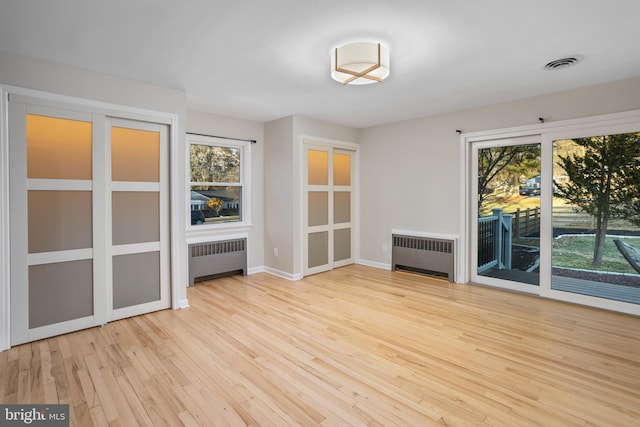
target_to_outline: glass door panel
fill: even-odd
[[[347,260],[351,258],[351,230],[349,227],[344,229],[336,229],[334,232],[334,262],[342,261]]]
[[[347,223],[351,223],[351,192],[343,191],[334,191],[334,221],[336,224]]]
[[[120,191],[112,193],[112,210],[113,214],[112,219],[112,230],[113,234],[112,241],[114,245],[121,245],[148,242],[156,242],[160,240],[160,200],[158,192],[128,191]]]
[[[142,130],[119,127],[112,127],[112,181],[160,182],[160,138],[158,132],[151,132]]]
[[[473,227],[475,231],[475,273],[473,280],[479,283],[501,285],[518,289],[539,285],[541,203],[540,205],[541,173],[541,144],[524,141],[520,144],[518,140],[489,142],[476,145],[473,152],[477,179],[475,184],[476,210]]]
[[[308,226],[327,226],[329,222],[329,208],[328,191],[308,191]]]
[[[640,303],[640,133],[626,133],[557,140],[553,141],[553,176],[554,188],[552,230],[553,234],[552,253],[552,274],[551,289],[581,295],[636,304]]]
[[[329,234],[326,230],[322,232],[314,232],[308,234],[308,268],[312,269],[314,268],[323,267],[329,264],[328,249],[329,251]]]
[[[92,180],[92,122],[31,114],[26,114],[27,165],[27,177],[31,179],[59,179]]]
[[[92,191],[55,191],[29,190],[28,195],[28,246],[29,254],[87,248],[93,247],[92,196]]]
[[[133,254],[113,256],[113,306],[114,310],[121,309],[142,304],[153,302],[161,299],[161,294],[160,259],[159,252],[146,252]]]
[[[89,317],[94,314],[93,309],[94,296],[93,287],[93,263],[91,259],[33,265],[29,266],[29,329],[43,327],[77,319]]]
[[[339,186],[351,186],[351,154],[334,153],[333,158],[333,175],[334,185]]]
[[[308,179],[307,181],[308,185],[329,185],[329,155],[327,151],[317,150],[308,150]]]

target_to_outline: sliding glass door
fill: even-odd
[[[477,141],[470,144],[470,245],[469,252],[471,281],[566,301],[632,313],[639,313],[640,292],[640,123],[628,123],[586,128],[572,127],[567,130],[545,133],[536,136]]]
[[[636,304],[640,304],[640,133],[634,132],[596,134],[588,132],[580,134],[569,134],[561,138],[554,138],[552,142],[553,177],[551,274],[551,291],[581,301],[588,301],[594,298]]]
[[[473,232],[472,245],[473,271],[472,280],[477,283],[492,284],[516,290],[535,293],[540,280],[539,267],[540,260],[541,178],[541,144],[539,138],[520,138],[505,140],[487,141],[475,144],[472,151],[473,165],[473,198],[471,203],[474,211],[471,228]]]

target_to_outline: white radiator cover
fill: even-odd
[[[392,270],[401,269],[417,270],[428,274],[433,273],[446,274],[449,282],[455,282],[456,260],[456,248],[457,238],[454,236],[432,233],[428,233],[402,230],[392,230]]]

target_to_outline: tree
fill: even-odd
[[[558,164],[567,174],[569,181],[565,183],[554,182],[556,195],[595,217],[596,223],[594,253],[592,265],[595,269],[601,267],[605,239],[609,221],[616,218],[626,219],[640,226],[640,133],[628,133],[575,139],[571,141],[578,146],[566,155],[558,155]]]
[[[190,149],[190,158],[191,182],[208,182],[212,183],[217,182],[239,182],[240,166],[240,151],[238,148],[191,144]]]
[[[507,146],[487,148],[478,150],[478,210],[481,211],[483,203],[487,202],[494,187],[501,185],[510,186],[518,185],[521,177],[530,178],[539,174],[540,168],[540,144],[527,144],[525,145]]]
[[[215,215],[218,215],[224,204],[224,201],[215,197],[211,197],[206,203],[206,206],[212,211],[213,211]]]

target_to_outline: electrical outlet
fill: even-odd
[[[382,246],[382,250],[383,252],[387,252],[388,250],[388,244],[384,243]]]
[[[279,255],[279,251],[277,247],[274,247],[273,249],[273,253],[274,257],[278,257]]]

